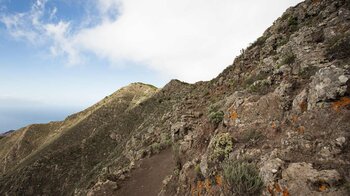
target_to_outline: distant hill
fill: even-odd
[[[6,131],[2,133],[0,133],[0,135],[4,136],[8,135],[16,130],[8,130],[10,131]]]

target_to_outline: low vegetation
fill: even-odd
[[[293,64],[295,62],[296,58],[295,54],[290,51],[291,52],[288,52],[282,56],[281,64],[284,65],[286,64],[289,65]]]
[[[212,112],[209,114],[209,118],[212,123],[217,124],[218,124],[223,120],[224,116],[224,112],[222,111],[214,111],[216,112]]]
[[[249,195],[260,195],[261,192],[263,187],[263,182],[255,165],[251,163],[244,162],[238,161],[234,161],[230,162],[226,162],[223,168],[223,173],[224,179],[228,188],[229,192],[234,195],[246,196]]]
[[[208,110],[209,115],[208,116],[208,117],[210,121],[211,122],[217,125],[223,120],[224,116],[224,112],[220,110],[219,110],[217,106],[211,105]]]
[[[327,58],[331,60],[340,59],[349,59],[350,57],[350,34],[343,34],[345,35],[337,36],[326,42],[327,47],[326,54]]]
[[[213,137],[212,143],[210,145],[211,151],[209,159],[210,160],[213,162],[220,162],[229,157],[229,152],[230,154],[233,150],[234,141],[232,137],[231,137],[229,133],[223,133],[216,135],[214,139]]]
[[[288,27],[290,32],[293,32],[297,30],[298,28],[298,18],[296,17],[289,17],[288,20]]]
[[[260,80],[253,83],[253,84],[249,86],[248,90],[252,93],[256,93],[262,95],[267,94],[270,88],[271,83],[267,80],[266,79],[264,80]]]
[[[248,51],[251,47],[252,48],[256,46],[263,46],[265,43],[268,37],[266,36],[262,36],[258,38],[255,42],[251,44],[252,45],[248,47]]]
[[[309,67],[305,67],[301,68],[298,74],[298,76],[302,78],[303,79],[308,79],[312,76],[317,72],[318,68],[314,66],[307,66]]]
[[[262,133],[261,132],[254,129],[249,129],[251,130],[248,130],[244,133],[242,138],[243,142],[255,142],[259,140],[262,136]]]

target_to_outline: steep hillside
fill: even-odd
[[[118,91],[87,110],[69,117],[64,122],[55,122],[43,125],[32,125],[14,132],[0,140],[0,156],[1,162],[0,195],[140,195],[200,195],[350,195],[350,48],[350,2],[346,0],[327,1],[317,0],[307,0],[294,7],[290,8],[259,38],[239,56],[217,77],[211,81],[189,84],[173,80],[160,90],[144,84],[133,84]]]
[[[135,83],[119,90],[115,93],[107,97],[93,106],[81,112],[68,117],[65,121],[59,122],[53,122],[46,124],[31,125],[15,132],[7,136],[0,141],[1,148],[0,153],[1,157],[2,173],[7,174],[12,174],[23,170],[31,176],[30,172],[36,167],[26,167],[32,164],[46,164],[47,159],[51,159],[51,155],[57,158],[58,163],[70,164],[70,161],[77,163],[74,156],[74,150],[83,146],[86,141],[91,137],[97,140],[102,138],[97,138],[96,128],[111,124],[117,118],[135,107],[141,102],[154,94],[158,90],[150,85],[146,85],[139,83]],[[90,161],[98,162],[101,155],[100,151],[107,151],[116,148],[115,144],[106,142],[102,140],[94,142],[101,142],[100,149],[92,149],[93,152],[85,152],[88,153],[97,153],[95,157],[87,158],[86,165],[90,165]],[[66,180],[69,180],[69,173],[64,174]],[[54,166],[56,171],[60,169],[67,169]],[[114,130],[108,130],[112,133],[103,133],[111,135]],[[104,145],[109,145],[107,149],[103,149]],[[71,167],[71,170],[83,169]],[[78,167],[85,166],[84,162]],[[83,157],[78,158],[84,161]],[[47,175],[46,171],[40,171],[45,173]],[[24,179],[15,179],[19,181]],[[69,156],[72,152],[72,157]]]

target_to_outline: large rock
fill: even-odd
[[[340,174],[335,170],[323,170],[319,171],[313,168],[311,164],[306,163],[302,162],[303,163],[291,163],[287,169],[282,172],[282,184],[286,185],[291,196],[292,195],[347,195],[338,189],[342,182],[342,178]]]
[[[108,180],[104,182],[98,182],[91,188],[87,194],[87,196],[98,196],[107,195],[111,195],[115,194],[115,191],[119,188],[116,182],[110,181]]]
[[[274,158],[276,159],[270,159],[266,161],[260,169],[260,175],[262,178],[265,184],[268,184],[274,182],[277,174],[279,170],[280,170],[284,163],[285,162],[278,158]]]
[[[296,97],[295,97],[293,101],[292,106],[293,111],[297,112],[298,113],[302,113],[306,111],[307,109],[307,100],[308,94],[307,89],[302,90]]]
[[[317,106],[318,103],[337,99],[338,98],[345,95],[349,91],[349,87],[348,89],[350,75],[344,69],[333,66],[329,66],[331,67],[326,67],[321,69],[317,72],[313,78],[312,82],[310,84],[310,88],[308,98],[308,109],[311,109]]]
[[[172,140],[175,142],[176,141],[183,138],[184,136],[188,134],[189,129],[186,124],[187,123],[182,122],[178,122],[174,124],[171,127]]]

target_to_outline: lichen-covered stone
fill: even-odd
[[[349,91],[349,87],[348,89],[350,75],[346,70],[333,66],[329,66],[331,67],[326,67],[319,70],[314,76],[312,81],[309,86],[308,103],[308,110],[316,107],[318,103],[328,101],[335,100],[340,97],[344,96]]]

